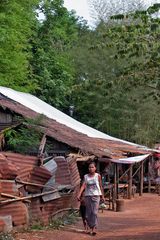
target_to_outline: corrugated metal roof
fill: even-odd
[[[74,119],[60,111],[48,104],[34,96],[30,94],[16,91],[12,89],[4,87],[0,87],[0,92],[5,96],[15,101],[32,110],[40,114],[43,114],[49,118],[54,120],[64,125],[81,133],[85,134],[90,137],[99,138],[115,141],[119,141],[125,143],[133,145],[135,145],[136,144],[130,142],[119,139],[108,135],[101,132],[82,123]]]
[[[95,155],[98,156],[106,156],[110,158],[117,158],[122,157],[124,153],[133,152],[137,154],[141,154],[145,153],[150,150],[143,146],[132,143],[119,139],[115,138],[103,133],[96,130],[86,125],[79,122],[63,113],[32,95],[24,93],[18,92],[14,90],[8,88],[0,87],[0,93],[8,98],[0,98],[0,105],[7,107],[13,111],[25,117],[34,118],[39,114],[43,114],[46,116],[43,120],[43,126],[41,126],[42,130],[47,133],[47,135],[52,137],[59,141],[67,144],[70,146]]]

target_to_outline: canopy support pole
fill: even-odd
[[[143,192],[143,188],[144,174],[144,161],[141,162],[140,176],[140,191],[139,195],[142,196]]]
[[[117,163],[116,166],[117,164],[116,168],[116,172],[117,178],[116,185],[117,199],[119,198],[119,166]]]
[[[148,193],[152,192],[151,191],[151,178],[150,169],[151,161],[153,161],[153,156],[149,158],[148,163]]]
[[[115,163],[114,166],[114,203],[116,201],[117,197],[117,163]]]
[[[130,163],[130,169],[129,167],[130,171],[129,169],[129,175],[128,188],[128,199],[131,199],[132,197],[132,181],[133,183],[132,179],[133,167],[132,163],[131,165]]]

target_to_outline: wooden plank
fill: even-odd
[[[61,198],[61,196],[58,191],[57,192],[49,194],[42,196],[43,201],[46,202],[60,198]]]

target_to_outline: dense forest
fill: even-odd
[[[89,27],[84,19],[76,16],[75,12],[69,12],[64,6],[63,0],[27,0],[23,1],[15,0],[0,0],[0,85],[31,93],[57,108],[68,114],[70,106],[74,106],[73,117],[82,122],[111,135],[131,141],[152,146],[156,141],[160,141],[160,20],[159,15],[160,5],[158,3],[146,8],[140,1],[126,1],[126,5],[120,8],[115,4],[109,5],[110,1],[99,0],[97,1],[90,1],[90,7],[92,11],[95,22],[94,27]],[[41,14],[43,18],[37,17]]]

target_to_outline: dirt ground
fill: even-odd
[[[74,226],[69,226],[65,229],[61,230],[45,231],[34,231],[30,233],[16,233],[16,240],[70,240],[91,240],[89,239],[103,240],[160,240],[160,197],[156,194],[145,194],[141,197],[137,196],[131,200],[125,200],[125,212],[116,212],[105,210],[103,213],[99,212],[99,227],[98,231],[97,236],[90,236],[84,233],[82,230],[83,229],[81,221],[77,222]]]

